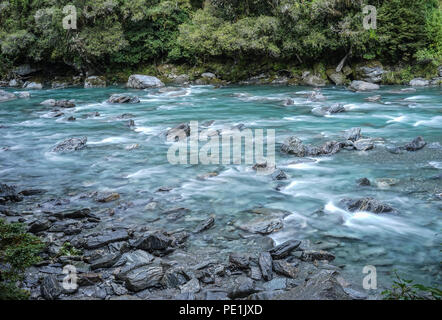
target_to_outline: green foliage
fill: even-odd
[[[16,287],[16,282],[21,280],[23,272],[28,268],[39,261],[38,253],[42,250],[43,245],[39,239],[33,235],[26,233],[24,225],[16,223],[9,224],[0,218],[0,300],[17,299],[25,299],[27,294]]]
[[[442,291],[437,288],[429,287],[419,284],[413,284],[413,280],[408,280],[400,278],[400,277],[395,270],[396,280],[393,282],[392,289],[383,291],[382,294],[385,300],[440,300],[442,296]]]
[[[82,254],[81,250],[79,250],[72,246],[72,244],[68,242],[65,242],[60,249],[58,253],[58,256],[79,256]]]
[[[9,0],[0,2],[0,73],[12,65],[27,62],[38,62],[70,65],[81,71],[94,70],[106,73],[111,69],[138,69],[140,65],[157,64],[171,62],[201,65],[210,61],[232,61],[235,65],[261,61],[295,62],[310,65],[320,61],[335,65],[350,51],[354,60],[379,60],[386,64],[411,63],[430,63],[434,66],[442,63],[442,13],[438,0],[274,0],[52,0]],[[377,7],[377,30],[364,30],[363,25],[363,6],[369,4]],[[77,6],[78,30],[64,30],[61,23],[67,15],[62,8],[69,4]]]

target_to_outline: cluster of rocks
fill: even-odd
[[[319,147],[305,144],[298,138],[294,136],[288,138],[285,143],[282,144],[281,148],[281,152],[299,157],[333,155],[344,149],[363,151],[367,151],[374,148],[374,143],[372,139],[364,139],[361,135],[361,128],[352,128],[345,133],[345,141],[337,142],[339,141],[329,141]]]

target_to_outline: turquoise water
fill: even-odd
[[[211,238],[196,238],[191,241],[191,250],[222,254],[233,250],[248,251],[249,241],[226,236],[234,234],[232,224],[245,210],[260,206],[283,209],[293,213],[285,219],[283,230],[271,235],[277,243],[293,238],[306,239],[336,255],[335,264],[344,266],[343,273],[354,283],[362,285],[364,265],[377,266],[379,288],[389,286],[394,268],[402,275],[425,284],[441,285],[440,261],[442,192],[441,174],[442,162],[442,127],[442,97],[440,88],[423,88],[413,92],[397,93],[402,87],[384,87],[376,93],[354,93],[343,88],[329,87],[322,89],[326,101],[312,102],[307,98],[312,88],[277,86],[228,87],[216,89],[210,86],[192,86],[175,92],[161,93],[157,90],[135,91],[117,87],[102,89],[69,89],[33,91],[31,99],[20,99],[0,104],[0,179],[2,183],[15,184],[20,188],[41,188],[49,191],[39,198],[41,209],[28,203],[26,209],[43,210],[50,199],[63,199],[66,207],[98,207],[82,193],[98,191],[114,191],[121,194],[120,206],[113,203],[106,205],[115,209],[114,222],[187,227],[214,213],[217,221]],[[266,176],[258,176],[249,165],[170,165],[166,157],[169,146],[163,134],[177,124],[193,120],[204,121],[215,120],[212,128],[221,129],[242,123],[248,128],[276,129],[277,165],[288,174],[289,180],[277,182]],[[310,162],[294,163],[298,158],[279,154],[279,145],[292,134],[311,144],[342,139],[343,130],[361,126],[363,135],[377,139],[375,150],[366,152],[344,151],[329,157],[315,158]],[[359,198],[368,196],[386,202],[398,210],[397,214],[350,213],[337,206],[342,198]],[[184,207],[193,211],[183,221],[162,220],[158,212],[150,212],[143,207],[152,200],[159,202],[162,209]],[[88,148],[67,154],[56,154],[50,151],[55,144],[68,137],[88,137]],[[38,104],[48,98],[77,100],[77,108],[62,110],[66,115],[56,118],[51,118],[51,108]],[[430,144],[421,151],[400,154],[389,153],[384,147],[391,145],[402,145],[420,135]],[[111,94],[129,92],[140,96],[141,104],[111,105],[105,102]],[[314,115],[311,111],[314,107],[331,105],[335,103],[344,103],[347,112],[324,117]],[[376,179],[397,178],[393,186],[376,185]],[[359,187],[355,180],[366,176],[372,183],[371,187]],[[128,112],[136,125],[133,129],[127,126],[128,119],[118,118]],[[375,94],[382,94],[382,102],[369,102],[364,99]],[[203,180],[197,176],[214,171],[219,172],[218,176]],[[170,193],[154,192],[161,186],[174,187]],[[283,106],[286,98],[294,99],[294,105]],[[90,112],[99,112],[100,116],[85,118]],[[127,150],[132,144],[139,144],[139,149]],[[66,121],[71,114],[77,121]]]

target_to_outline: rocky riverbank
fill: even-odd
[[[93,197],[97,204],[94,208],[63,209],[69,204],[69,199],[55,199],[42,203],[38,200],[45,191],[36,189],[18,191],[12,186],[1,184],[0,189],[1,215],[9,221],[18,221],[26,224],[29,232],[39,236],[46,245],[41,262],[28,270],[22,287],[30,292],[32,299],[62,300],[79,299],[133,300],[138,299],[176,299],[201,300],[248,299],[252,300],[273,299],[366,299],[366,295],[353,289],[350,284],[340,275],[340,268],[333,265],[334,255],[314,247],[309,241],[291,240],[276,246],[266,235],[277,229],[274,222],[291,213],[273,209],[257,208],[248,213],[256,218],[232,227],[230,237],[248,240],[248,244],[240,251],[232,251],[229,255],[221,256],[209,252],[189,250],[188,238],[205,239],[219,237],[211,227],[220,222],[214,216],[195,224],[195,229],[159,229],[148,224],[138,225],[125,225],[124,220],[114,218],[112,204],[122,207],[119,194],[83,194],[76,197]],[[174,219],[183,214],[191,214],[184,207],[158,213],[158,219]],[[77,288],[62,286],[67,280],[66,266],[74,267]],[[19,204],[33,205],[33,211],[24,211]],[[151,210],[155,210],[156,202],[151,201],[148,205]]]
[[[6,87],[30,90],[38,90],[44,87],[56,89],[78,86],[86,88],[98,88],[125,83],[130,88],[161,87],[165,84],[172,85],[205,85],[209,84],[219,86],[232,84],[249,85],[299,85],[321,87],[326,85],[347,86],[356,91],[375,90],[380,85],[409,85],[413,87],[440,86],[442,82],[442,66],[383,66],[379,61],[372,61],[349,64],[344,63],[337,66],[327,66],[321,63],[316,63],[313,67],[296,65],[282,69],[271,66],[265,66],[260,70],[246,70],[239,66],[233,66],[229,69],[226,65],[210,64],[203,66],[194,67],[166,64],[146,67],[150,74],[158,78],[143,79],[130,77],[127,71],[123,72],[116,71],[100,75],[75,74],[71,76],[60,74],[54,74],[44,68],[27,64],[21,65],[11,70],[7,76],[0,80],[0,87]],[[139,74],[147,74],[144,70]],[[66,75],[72,71],[66,70]],[[240,70],[243,73],[237,74]],[[411,68],[415,72],[410,72]]]

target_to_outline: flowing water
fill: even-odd
[[[113,191],[121,194],[120,205],[115,208],[115,219],[121,223],[154,224],[181,227],[193,226],[209,214],[216,215],[215,237],[204,236],[190,243],[195,252],[212,249],[214,253],[247,249],[247,239],[234,241],[232,223],[246,210],[260,206],[287,210],[293,213],[285,218],[283,230],[270,235],[278,243],[290,239],[306,239],[336,255],[335,264],[343,266],[343,273],[352,282],[362,284],[364,265],[377,266],[379,288],[390,286],[394,268],[407,278],[436,286],[442,283],[440,262],[442,191],[441,175],[442,161],[442,100],[440,88],[421,88],[414,92],[400,91],[402,87],[384,87],[376,93],[354,93],[343,88],[329,87],[321,89],[326,101],[314,102],[307,97],[312,88],[277,86],[228,87],[216,89],[210,86],[194,86],[163,94],[157,90],[135,91],[117,87],[102,89],[68,89],[33,91],[31,99],[20,99],[0,104],[0,182],[17,185],[19,189],[41,188],[49,191],[38,199],[42,204],[61,198],[61,205],[69,207],[98,206],[80,194],[96,191]],[[241,123],[248,128],[276,129],[277,166],[286,172],[289,180],[275,182],[268,176],[257,175],[249,165],[170,165],[166,156],[169,145],[163,133],[175,125],[193,120],[203,122],[214,119],[213,128],[228,128]],[[288,136],[295,135],[307,143],[320,144],[326,141],[342,139],[343,131],[354,127],[361,127],[363,135],[377,139],[375,149],[367,152],[343,151],[332,156],[314,158],[307,162],[279,153],[279,146]],[[373,197],[394,207],[399,212],[394,214],[351,213],[338,206],[342,198]],[[165,221],[143,207],[153,199],[159,202],[163,208],[186,207],[193,213],[178,222]],[[61,154],[50,152],[54,145],[68,137],[88,137],[88,148],[77,152]],[[76,108],[63,110],[64,116],[52,118],[51,108],[38,104],[48,98],[76,100]],[[390,145],[403,145],[420,135],[429,143],[421,151],[392,154],[385,149]],[[112,105],[105,102],[111,94],[124,92],[138,95],[142,101],[138,104]],[[313,107],[343,103],[348,112],[325,116],[317,116],[311,112]],[[369,187],[359,187],[355,180],[366,176],[373,184]],[[369,102],[364,99],[374,94],[382,94],[382,102]],[[137,125],[130,129],[126,120],[118,117],[126,113]],[[209,179],[198,179],[199,175],[215,171],[219,174]],[[165,193],[154,192],[163,185],[173,187],[172,191]],[[295,105],[283,106],[286,98],[292,98]],[[100,112],[98,117],[85,117],[91,112]],[[127,150],[132,144],[139,144],[139,149]],[[77,121],[66,121],[71,115],[76,117]],[[381,183],[387,177],[394,183]]]

